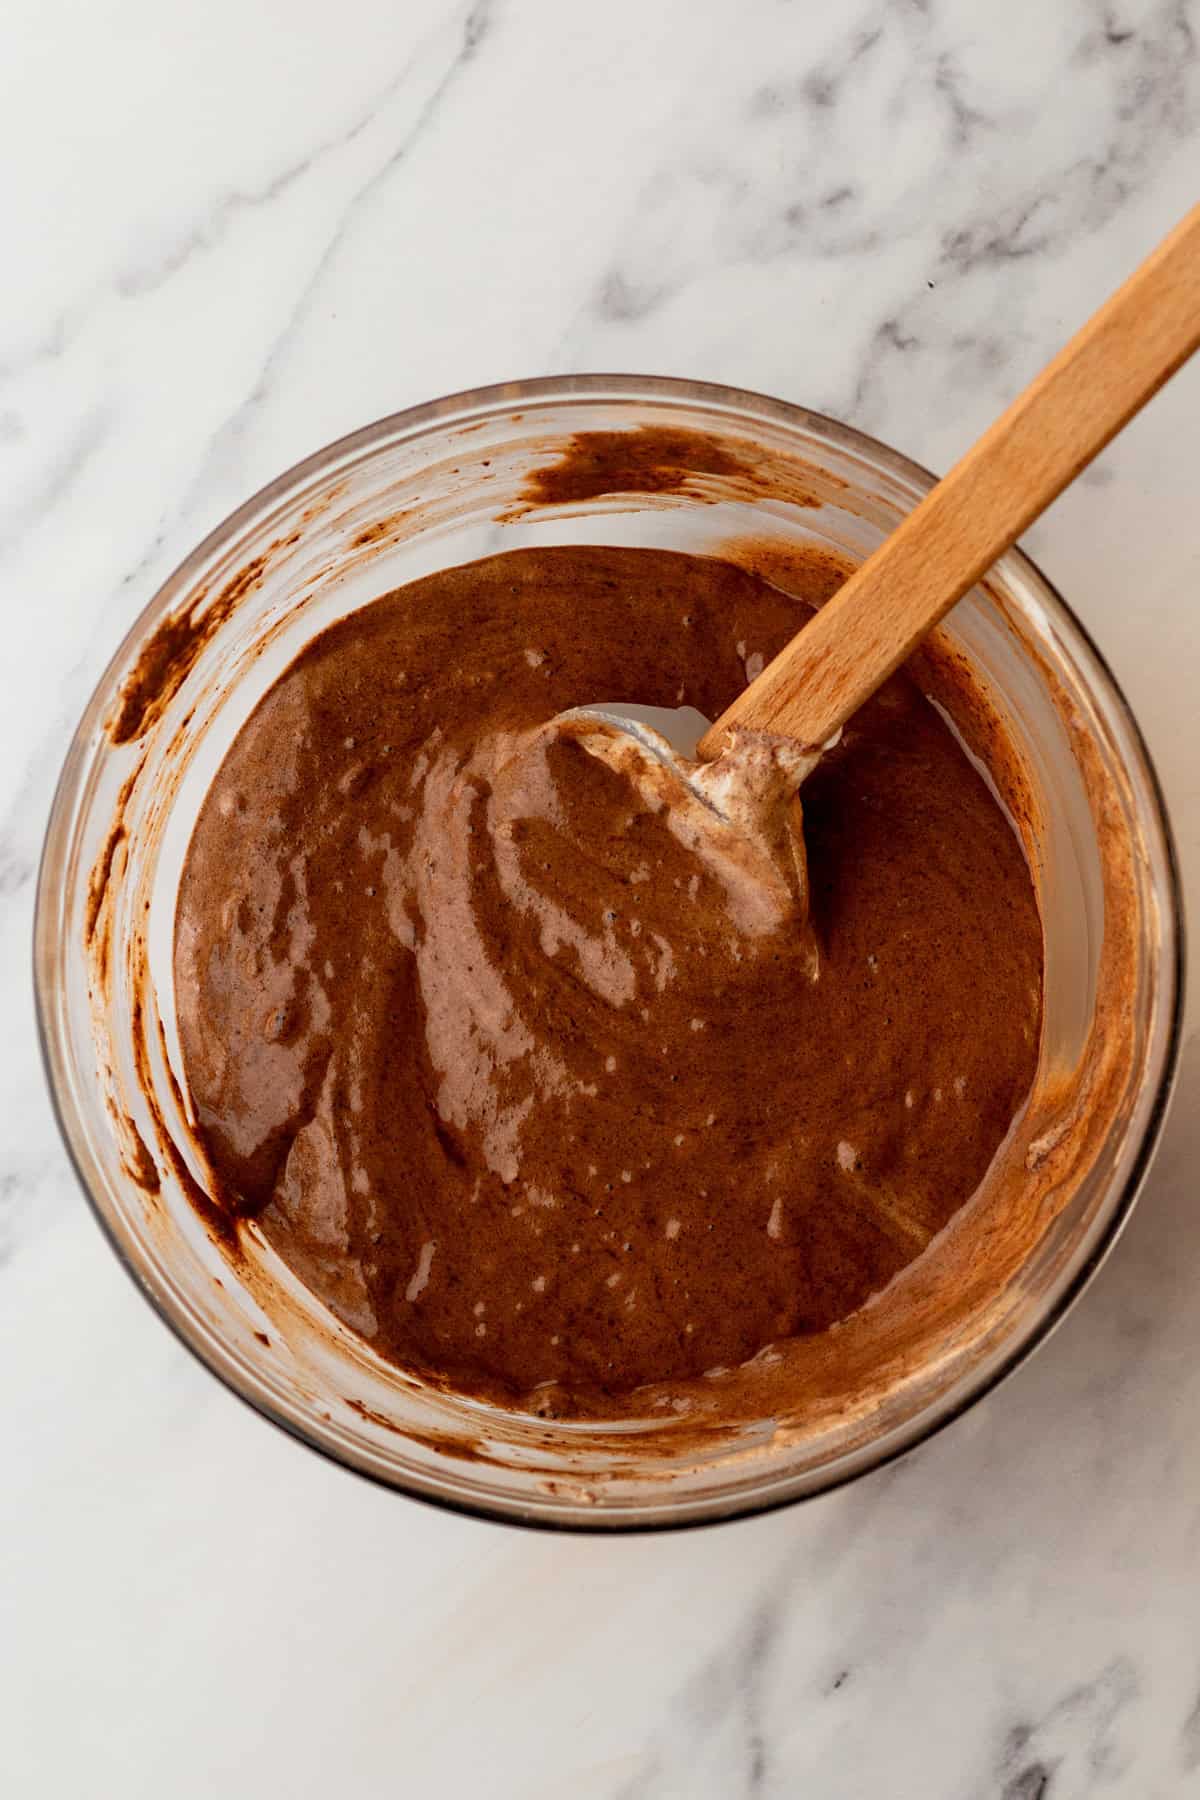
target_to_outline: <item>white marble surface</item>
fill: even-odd
[[[0,17],[0,562],[6,641],[0,672],[0,1442],[0,1791],[11,1796],[448,1796],[1039,1800],[1200,1794],[1200,1041],[1192,1008],[1181,1092],[1137,1217],[1100,1278],[1053,1342],[999,1393],[909,1461],[848,1491],[768,1519],[663,1540],[561,1541],[443,1516],[361,1484],[270,1431],[192,1363],[134,1295],[91,1222],[59,1146],[34,1049],[28,970],[33,873],[52,785],[72,724],[106,655],[178,556],[248,491],[336,433],[431,394],[519,374],[603,367],[690,374],[758,387],[829,410],[942,467],[1193,199],[1200,172],[1200,7],[1195,0],[608,0],[209,1],[201,8],[128,0],[7,0]],[[1030,540],[1093,631],[1140,711],[1169,793],[1190,893],[1200,884],[1200,546],[1200,365],[1178,378]]]

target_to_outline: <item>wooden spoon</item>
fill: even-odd
[[[1198,205],[877,549],[700,738],[697,755],[706,762],[727,751],[739,732],[792,740],[810,751],[820,749],[897,667],[927,633],[1200,345],[1200,212]]]

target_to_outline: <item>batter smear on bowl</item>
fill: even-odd
[[[937,709],[905,671],[859,713],[801,790],[808,882],[772,890],[689,836],[665,798],[548,721],[568,708],[612,696],[717,715],[845,573],[815,551],[785,593],[727,561],[655,550],[564,547],[517,551],[428,577],[366,606],[317,637],[268,692],[231,747],[208,793],[186,859],[176,918],[175,977],[182,1051],[200,1139],[226,1205],[252,1217],[293,1270],[386,1359],[460,1391],[539,1411],[608,1413],[639,1388],[737,1366],[780,1339],[827,1331],[879,1293],[975,1192],[1033,1081],[1040,1035],[1043,936],[1031,877],[1011,821]]]

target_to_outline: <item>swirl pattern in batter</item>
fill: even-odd
[[[434,575],[376,601],[320,635],[273,686],[234,742],[206,798],[186,860],[176,922],[176,991],[185,1069],[204,1149],[227,1205],[254,1216],[279,1252],[330,1307],[395,1363],[466,1392],[556,1413],[610,1410],[647,1383],[682,1382],[746,1361],[771,1342],[834,1327],[918,1255],[978,1186],[1033,1081],[1040,1028],[1043,937],[1030,874],[1012,824],[942,717],[906,673],[892,679],[807,779],[802,794],[807,876],[777,878],[685,830],[667,789],[636,780],[577,731],[546,730],[563,709],[607,697],[695,707],[714,718],[842,574],[815,552],[791,595],[726,561],[647,550],[569,547],[519,551]]]

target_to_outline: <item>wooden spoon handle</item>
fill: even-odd
[[[771,732],[814,747],[823,744],[898,666],[924,636],[1200,345],[1200,210],[1197,206],[711,727],[698,746],[703,759],[719,754],[732,727]]]

